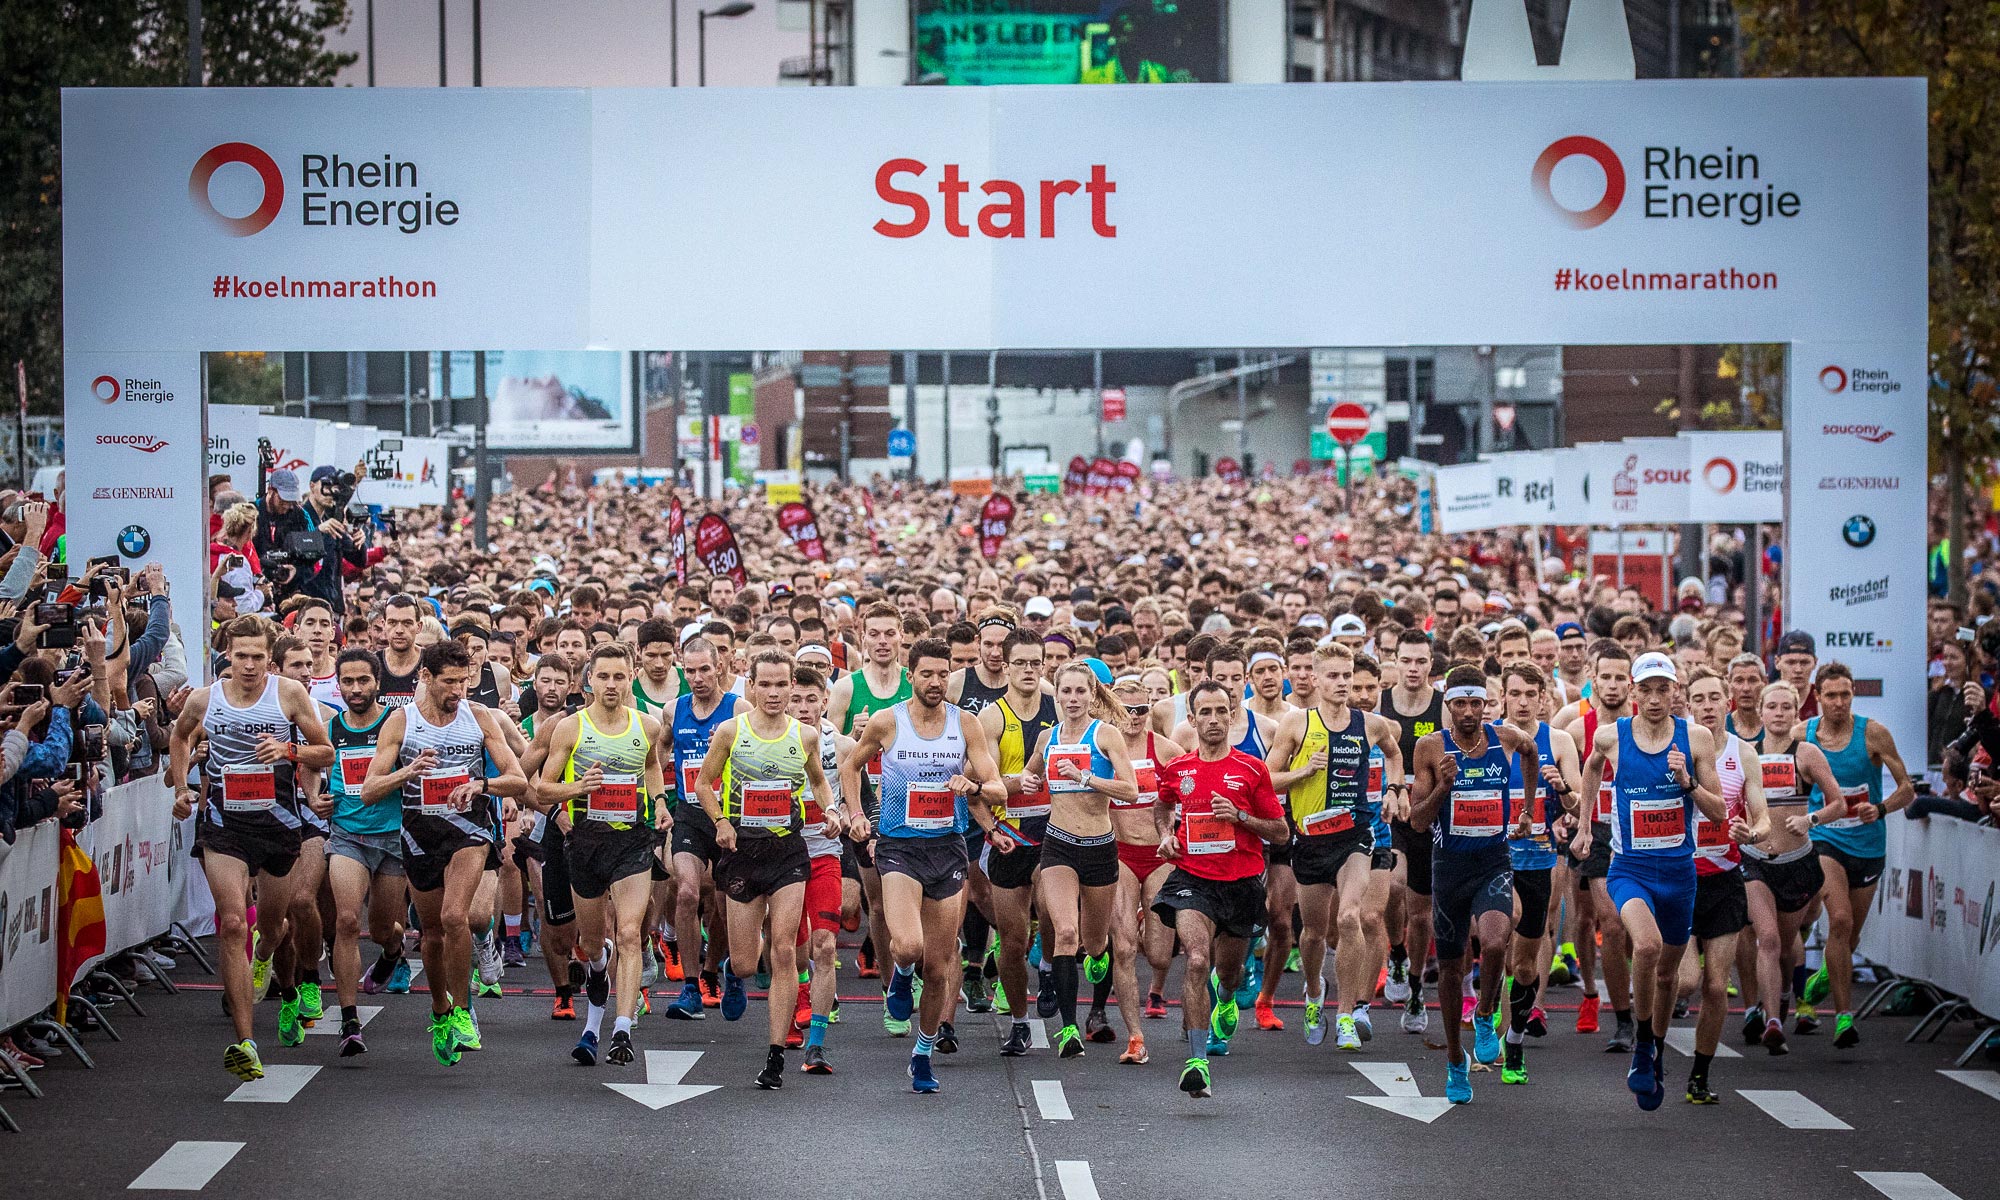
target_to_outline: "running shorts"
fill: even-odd
[[[546,824],[542,844],[541,899],[545,923],[553,925],[567,925],[575,920],[574,896],[570,883],[567,840],[558,826],[551,820]]]
[[[1592,847],[1589,855],[1575,864],[1580,876],[1585,879],[1606,878],[1611,862],[1611,834],[1609,824],[1601,822],[1592,822]]]
[[[1118,842],[1117,851],[1120,862],[1131,871],[1142,885],[1161,867],[1168,864],[1160,855],[1157,843],[1152,845]]]
[[[1041,867],[1044,871],[1057,867],[1067,867],[1076,874],[1079,886],[1089,888],[1114,886],[1117,882],[1119,859],[1114,835],[1110,831],[1094,837],[1079,838],[1051,825],[1047,828],[1042,847]]]
[[[249,831],[212,821],[204,813],[196,823],[194,854],[198,857],[212,853],[237,859],[245,863],[251,875],[262,873],[275,877],[286,877],[300,857],[302,842],[300,831],[280,829]]]
[[[1203,879],[1178,867],[1162,882],[1151,909],[1167,927],[1175,929],[1179,913],[1185,911],[1200,913],[1211,922],[1217,935],[1248,940],[1255,936],[1266,914],[1266,894],[1262,877],[1255,876],[1226,881]]]
[[[489,831],[468,832],[441,820],[426,823],[430,827],[418,829],[407,818],[402,833],[402,857],[405,874],[413,890],[427,892],[436,891],[444,887],[446,868],[459,851],[475,848],[482,850],[482,870],[494,844]]]
[[[1433,869],[1432,865],[1434,844],[1429,829],[1416,830],[1408,822],[1399,820],[1391,823],[1393,849],[1402,853],[1406,864],[1406,885],[1414,895],[1429,897],[1432,893]]]
[[[649,874],[655,863],[653,830],[643,828],[623,830],[595,829],[586,821],[575,825],[566,839],[569,883],[575,897],[594,900],[602,898],[615,882],[640,874]]]
[[[1044,816],[1007,822],[1007,831],[1016,841],[1016,849],[1004,855],[995,851],[986,856],[985,871],[992,886],[1010,890],[1030,886],[1037,868],[1042,860],[1043,849],[1041,843],[1047,839],[1048,818]]]
[[[1769,889],[1779,912],[1787,914],[1803,911],[1819,894],[1824,884],[1824,872],[1817,853],[1809,851],[1797,858],[1787,861],[1755,858],[1745,853],[1742,859],[1742,870],[1747,882],[1757,882]]]
[[[671,851],[673,855],[692,854],[712,869],[715,865],[721,853],[715,841],[713,821],[699,805],[681,803],[675,811],[671,837]]]
[[[1696,880],[1693,858],[1655,865],[1622,855],[1613,857],[1606,879],[1608,894],[1615,908],[1621,912],[1629,901],[1638,900],[1651,910],[1664,944],[1684,946],[1692,935]]]
[[[819,930],[837,933],[841,926],[842,874],[840,860],[831,855],[809,858],[809,871],[797,945],[806,946],[812,931]]]
[[[1342,833],[1313,836],[1293,836],[1291,864],[1299,886],[1333,885],[1348,857],[1358,855],[1373,859],[1373,836],[1369,829],[1358,828]]]
[[[1520,914],[1515,924],[1515,933],[1525,939],[1539,939],[1546,934],[1548,910],[1551,897],[1553,867],[1527,870],[1517,869],[1512,870],[1512,884],[1519,901]]]
[[[713,867],[715,886],[732,901],[745,902],[773,895],[787,886],[805,883],[810,873],[809,855],[802,836],[744,838],[738,842],[736,850],[722,854]]]
[[[1886,859],[1880,856],[1863,858],[1851,854],[1830,843],[1821,841],[1813,843],[1818,855],[1839,863],[1847,877],[1847,886],[1851,891],[1873,886],[1878,883],[1885,869]]]
[[[400,853],[400,833],[367,834],[350,832],[336,827],[327,846],[329,856],[343,857],[359,863],[372,875],[403,876],[404,869]]]
[[[1742,872],[1735,869],[1712,874],[1698,875],[1692,923],[1692,936],[1705,940],[1723,937],[1741,932],[1749,923],[1746,891]]]
[[[1511,864],[1502,845],[1498,857],[1443,854],[1433,856],[1431,896],[1436,953],[1440,961],[1463,957],[1481,915],[1496,911],[1512,917],[1514,898]]]
[[[943,901],[958,895],[963,889],[967,872],[967,862],[963,840],[954,834],[935,837],[899,837],[878,839],[874,849],[877,869],[882,876],[897,874],[913,878],[921,887],[924,900]]]

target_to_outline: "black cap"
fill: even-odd
[[[1096,594],[1093,588],[1086,586],[1078,586],[1072,589],[1069,599],[1074,603],[1093,602],[1096,598]]]
[[[1778,639],[1773,652],[1774,658],[1793,653],[1801,653],[1811,656],[1816,656],[1815,642],[1812,636],[1801,630],[1793,630],[1785,633]]]

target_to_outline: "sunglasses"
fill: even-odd
[[[1127,714],[1133,716],[1141,716],[1148,715],[1151,711],[1151,706],[1146,704],[1127,704],[1124,707]]]

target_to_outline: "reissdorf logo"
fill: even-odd
[[[1824,436],[1850,436],[1871,444],[1880,444],[1895,436],[1894,431],[1876,424],[1823,424],[1822,432]]]
[[[1738,470],[1733,460],[1725,457],[1717,457],[1711,459],[1702,469],[1702,478],[1707,485],[1718,494],[1727,494],[1735,489],[1738,481]]]
[[[1580,134],[1557,139],[1544,149],[1534,164],[1531,177],[1536,193],[1569,227],[1580,230],[1600,226],[1617,211],[1624,198],[1626,181],[1623,164],[1609,146],[1597,139]],[[1605,176],[1604,192],[1595,203],[1581,210],[1568,208],[1555,198],[1550,183],[1555,167],[1573,156],[1583,156],[1597,163]]]
[[[165,439],[145,434],[101,434],[96,436],[96,444],[102,446],[118,445],[128,447],[151,455],[166,448],[171,444]]]
[[[92,381],[91,388],[92,394],[104,404],[114,404],[119,400],[121,389],[119,382],[116,378],[108,375],[101,375]]]
[[[230,236],[245,237],[261,232],[275,220],[282,207],[284,196],[284,180],[276,161],[258,146],[245,142],[226,142],[214,146],[198,159],[190,174],[188,187],[191,201]],[[227,216],[218,210],[211,199],[210,186],[217,169],[230,164],[247,165],[258,174],[262,189],[261,201],[248,215],[237,217]]]
[[[1757,226],[1768,220],[1797,217],[1803,204],[1799,195],[1766,181],[1759,156],[1727,145],[1717,150],[1670,145],[1641,148],[1641,220],[1733,220],[1745,226]],[[1530,175],[1535,191],[1566,225],[1579,230],[1600,226],[1618,212],[1626,196],[1628,175],[1624,162],[1604,141],[1584,135],[1571,135],[1552,142],[1538,155]],[[1556,197],[1558,167],[1578,156],[1596,163],[1603,175],[1603,190],[1593,202],[1581,208],[1573,208]]]

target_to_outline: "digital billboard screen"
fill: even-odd
[[[914,11],[918,76],[938,76],[953,85],[1225,82],[1221,0],[916,0]]]

